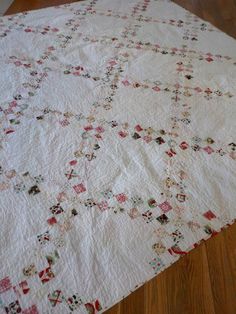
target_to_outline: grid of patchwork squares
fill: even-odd
[[[235,106],[236,88],[236,44],[234,40],[211,25],[167,0],[89,0],[0,18],[0,204],[1,229],[0,246],[0,313],[44,314],[55,313],[100,314],[200,244],[234,222],[236,218],[235,198],[236,182]]]

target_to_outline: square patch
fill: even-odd
[[[49,267],[39,272],[39,277],[42,283],[44,284],[46,283],[55,277],[54,273],[52,272],[51,267]]]

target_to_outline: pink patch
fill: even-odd
[[[157,86],[156,86],[152,88],[154,91],[159,92],[161,89]]]
[[[103,133],[105,131],[103,127],[101,126],[99,126],[94,129],[99,133]]]
[[[131,208],[128,214],[132,219],[134,219],[140,216],[140,214],[137,208]]]
[[[171,210],[172,208],[172,206],[168,203],[170,202],[166,201],[158,205],[159,208],[161,208],[161,210],[165,213]]]
[[[35,305],[33,305],[27,309],[23,310],[22,313],[23,314],[39,314],[38,309],[37,311],[37,306]]]
[[[120,193],[122,194],[119,194],[115,196],[117,200],[119,203],[123,203],[127,200],[127,196],[123,193]]]
[[[229,156],[234,160],[236,160],[236,152],[230,152]]]
[[[101,211],[104,211],[108,209],[108,205],[107,201],[103,201],[97,204],[98,206]]]
[[[123,82],[122,80],[122,84],[125,86],[129,86],[130,84],[128,80],[124,80]]]
[[[64,127],[69,125],[70,124],[68,120],[66,119],[60,121],[59,122],[61,125],[62,126]]]
[[[10,107],[16,107],[17,106],[17,102],[15,100],[10,103]]]
[[[148,136],[144,136],[143,139],[146,143],[148,143],[152,141],[152,137]]]
[[[23,64],[19,61],[16,61],[13,63],[17,66],[19,66]]]
[[[112,66],[113,66],[117,64],[118,63],[114,60],[113,60],[108,63]]]
[[[9,277],[6,277],[0,280],[0,294],[4,292],[9,290],[10,288],[11,290],[12,285]]]
[[[73,187],[74,189],[77,194],[82,193],[86,191],[86,189],[82,183],[74,186]]]
[[[1,182],[0,185],[0,191],[3,191],[9,188],[11,186],[9,184],[5,182]]]
[[[125,138],[128,134],[128,133],[123,131],[119,131],[118,133],[121,138]]]
[[[195,91],[200,93],[201,91],[202,93],[202,89],[199,87],[194,88]]]
[[[209,146],[207,146],[202,149],[208,154],[210,154],[214,152],[214,150]]]
[[[130,55],[126,52],[124,53],[123,54],[124,57],[128,57]]]
[[[57,201],[60,202],[65,201],[67,198],[67,196],[65,192],[60,192],[57,196]]]

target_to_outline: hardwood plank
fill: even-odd
[[[9,14],[13,14],[18,13],[24,11],[39,9],[51,6],[55,6],[68,3],[76,2],[76,0],[29,0],[25,1],[23,0],[15,0],[12,4],[8,9],[5,14],[5,15]]]
[[[106,314],[121,314],[121,302],[119,303],[118,304],[114,306],[110,309],[106,311]]]
[[[134,314],[132,313],[139,314],[146,314],[145,307],[145,297],[144,299],[145,291],[145,286],[141,286],[136,292],[131,294],[129,298],[125,298],[121,303],[120,308],[120,314],[126,313],[127,314]]]
[[[223,231],[216,237],[206,242],[207,253],[209,269],[210,276],[213,296],[215,305],[215,309],[216,314],[221,314],[223,313],[232,314],[236,313],[236,223],[228,229]]]
[[[195,14],[211,23],[216,27],[227,33],[229,35],[236,38],[236,1],[234,0],[177,0],[172,1],[181,6]]]
[[[205,245],[202,244],[187,256],[181,259],[174,265],[146,284],[121,302],[121,305],[119,314],[154,314],[158,313],[163,314],[181,314],[185,313],[198,314],[215,314],[211,285],[208,269],[206,250]],[[106,314],[117,314],[117,308],[115,307],[107,311]]]

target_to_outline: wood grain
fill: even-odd
[[[236,314],[236,223],[234,225],[223,231],[220,234],[204,243],[155,278],[133,293],[121,302],[106,312],[106,314]],[[236,0],[175,0],[173,1],[211,23],[223,31],[236,38]],[[72,2],[67,0],[15,0],[8,10],[7,14],[17,13],[22,11],[35,9]]]
[[[15,0],[12,4],[8,9],[5,14],[13,14],[25,11],[32,10],[53,6],[69,3],[75,2],[77,1],[69,0],[26,0],[28,1],[22,0]]]
[[[232,37],[236,38],[236,0],[175,0],[173,1],[200,17],[206,20],[226,33]]]

